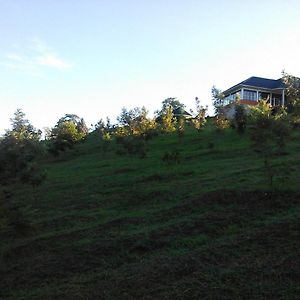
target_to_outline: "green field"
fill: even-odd
[[[30,187],[15,187],[11,202],[20,208],[31,228],[20,236],[4,230],[0,235],[0,299],[219,299],[299,299],[300,291],[300,171],[300,131],[294,131],[285,156],[277,156],[272,162],[282,171],[275,175],[273,187],[269,185],[262,158],[253,151],[248,133],[240,136],[232,128],[220,133],[208,126],[200,133],[189,128],[180,140],[176,134],[159,135],[148,141],[146,157],[142,159],[134,155],[116,155],[119,145],[112,142],[107,151],[103,152],[101,139],[95,134],[91,134],[86,141],[58,159],[50,158],[42,163],[48,177],[42,185],[34,189]],[[178,162],[165,163],[162,158],[167,151],[178,153]]]

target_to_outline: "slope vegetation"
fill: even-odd
[[[207,127],[203,132],[199,133],[189,129],[180,140],[177,135],[160,135],[148,141],[146,157],[142,159],[134,155],[116,154],[120,146],[113,143],[105,152],[98,136],[92,133],[86,142],[77,146],[72,152],[57,160],[49,159],[43,163],[48,179],[36,189],[21,187],[14,187],[13,203],[21,209],[31,228],[22,235],[14,235],[9,231],[1,233],[0,250],[0,298],[5,299],[266,299],[299,299],[300,241],[299,235],[300,221],[299,180],[300,152],[299,133],[295,131],[288,149],[289,154],[275,159],[275,165],[289,165],[290,173],[285,170],[275,176],[272,189],[268,184],[262,161],[252,149],[247,133],[241,137],[233,129],[220,133]],[[164,161],[166,153],[176,153],[176,160]]]

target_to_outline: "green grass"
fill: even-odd
[[[51,159],[44,161],[42,165],[48,175],[46,181],[35,190],[28,187],[15,187],[12,202],[20,208],[31,226],[31,230],[25,236],[16,236],[9,230],[0,232],[0,299],[297,299],[299,294],[300,266],[299,220],[300,210],[299,191],[300,173],[300,131],[294,131],[292,140],[288,146],[288,155],[274,159],[274,164],[289,162],[294,167],[290,179],[283,181],[282,176],[276,177],[273,188],[269,187],[263,169],[263,161],[252,149],[248,134],[240,136],[232,129],[219,133],[209,126],[199,134],[189,128],[181,140],[175,135],[160,135],[147,142],[147,156],[143,159],[127,155],[117,155],[116,151],[119,146],[113,143],[107,152],[103,153],[100,139],[92,133],[85,143],[76,146],[74,150],[57,160]],[[179,164],[165,165],[162,160],[164,152],[178,150],[181,160]]]

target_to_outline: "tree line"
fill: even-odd
[[[0,140],[0,185],[16,181],[25,182],[35,185],[44,178],[41,174],[37,176],[38,160],[47,153],[54,156],[58,156],[78,143],[85,140],[90,131],[83,118],[73,114],[67,114],[59,119],[56,125],[45,132],[45,141],[41,141],[42,132],[32,126],[21,109],[17,109],[11,121],[11,127]],[[299,79],[284,72],[282,78],[285,84],[288,101],[286,107],[271,108],[266,99],[261,101],[256,106],[249,108],[241,104],[237,96],[235,103],[235,113],[232,119],[227,119],[224,107],[224,96],[220,90],[215,87],[212,88],[212,101],[215,111],[213,122],[217,130],[221,131],[231,127],[236,129],[239,134],[243,134],[247,127],[250,128],[252,138],[256,148],[263,144],[266,148],[269,140],[276,141],[278,147],[277,152],[284,152],[285,145],[289,137],[289,133],[292,127],[300,126],[300,102]],[[162,103],[161,109],[156,112],[154,117],[149,117],[148,111],[145,107],[129,109],[123,108],[117,119],[117,124],[111,124],[110,119],[100,120],[94,127],[94,131],[103,142],[103,149],[107,150],[111,141],[115,140],[129,152],[140,152],[136,149],[143,148],[145,141],[158,134],[177,132],[179,139],[183,137],[187,125],[194,127],[199,133],[204,128],[207,120],[207,107],[202,106],[198,98],[195,99],[195,112],[191,111],[193,116],[188,120],[182,116],[174,115],[174,111],[179,108],[184,112],[185,105],[176,98],[166,98]]]

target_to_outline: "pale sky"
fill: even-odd
[[[33,125],[38,128],[53,127],[59,118],[67,113],[74,113],[85,119],[88,125],[109,116],[114,122],[122,107],[131,108],[145,106],[152,112],[160,108],[162,101],[169,97],[176,97],[189,108],[194,109],[194,100],[196,96],[206,105],[211,105],[210,91],[213,84],[223,90],[252,76],[258,76],[275,79],[279,78],[283,69],[295,76],[299,76],[300,62],[300,0],[247,0],[213,0],[207,1],[195,0],[5,0],[0,0],[0,132],[9,127],[9,119],[17,108],[22,108]]]

